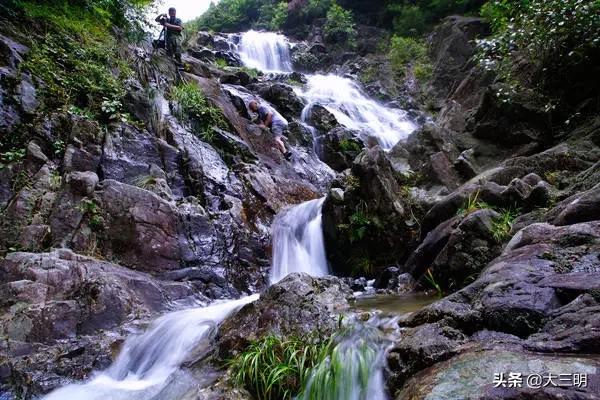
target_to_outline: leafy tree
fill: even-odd
[[[333,42],[342,42],[353,41],[356,35],[355,27],[351,11],[346,10],[335,3],[333,3],[327,12],[327,20],[324,26],[324,30],[326,35],[326,39]]]

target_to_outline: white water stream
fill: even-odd
[[[292,64],[289,49],[289,44],[285,36],[272,32],[259,32],[251,30],[242,34],[240,42],[238,46],[238,52],[244,64],[249,67],[258,69],[267,72],[292,72]]]
[[[272,226],[273,259],[271,269],[271,284],[278,282],[290,273],[297,272],[304,272],[314,276],[325,276],[328,271],[321,220],[322,216],[321,211],[324,199],[318,199],[306,202],[285,210],[276,217]]]
[[[160,394],[170,382],[172,377],[192,353],[207,350],[218,324],[233,312],[242,306],[258,299],[258,294],[240,299],[212,305],[207,307],[188,309],[167,314],[153,322],[144,333],[128,337],[116,360],[107,370],[97,373],[86,383],[68,385],[47,395],[43,400],[148,400],[153,399],[162,400],[167,398]]]
[[[416,126],[407,116],[406,112],[400,109],[387,107],[368,97],[356,82],[348,78],[332,74],[324,75],[307,75],[308,84],[303,88],[296,88],[297,93],[306,100],[307,105],[303,113],[303,122],[307,121],[311,108],[316,104],[320,104],[329,110],[341,124],[359,133],[364,140],[370,136],[375,137],[383,149],[388,150],[415,130]],[[270,32],[249,31],[242,34],[239,49],[240,56],[245,65],[267,72],[292,72],[292,66],[290,52],[290,44],[285,36]]]

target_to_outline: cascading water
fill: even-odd
[[[350,79],[331,74],[329,75],[307,75],[308,82],[304,90],[297,89],[299,94],[307,100],[308,104],[303,112],[303,118],[308,119],[313,105],[319,104],[327,108],[341,124],[362,134],[364,138],[372,135],[376,138],[383,149],[390,149],[397,143],[408,136],[416,128],[415,124],[408,119],[405,111],[386,107],[367,97],[355,82]]]
[[[265,72],[292,72],[292,67],[289,44],[285,36],[272,32],[259,32],[251,30],[242,34],[238,48],[238,52],[244,64],[249,67],[258,69]]]
[[[303,122],[307,122],[311,109],[315,104],[319,104],[327,108],[337,119],[340,123],[350,129],[355,130],[365,139],[369,136],[375,137],[382,148],[388,150],[415,130],[416,126],[407,116],[405,111],[399,109],[386,107],[364,94],[357,83],[351,79],[332,74],[326,75],[307,75],[308,82],[305,89],[295,89],[308,103],[303,113]],[[256,68],[266,72],[293,72],[290,53],[290,44],[285,36],[271,32],[248,31],[242,34],[238,51],[243,62],[246,66]]]
[[[385,325],[389,331],[394,331],[396,318],[382,320],[375,316],[365,322],[353,320],[346,323],[346,327],[334,337],[335,346],[328,357],[313,369],[302,394],[298,400],[387,400],[383,376],[383,371],[386,362],[385,357],[386,349],[390,343],[390,339],[382,334],[381,326]]]
[[[322,217],[321,212],[324,199],[316,199],[293,207],[280,213],[274,221],[272,230],[273,258],[271,269],[271,284],[275,283],[282,279],[289,274],[295,272],[305,272],[313,276],[322,276],[328,274],[328,266],[325,254],[324,241],[321,222]]]
[[[152,399],[163,400],[180,397],[173,394],[173,388],[168,396],[164,392],[182,363],[194,352],[199,352],[203,344],[207,347],[202,350],[206,351],[218,324],[234,311],[244,305],[258,299],[258,294],[244,298],[200,308],[178,311],[164,315],[151,324],[144,334],[128,337],[116,361],[107,370],[95,374],[87,383],[70,385],[57,390],[46,396],[44,400],[145,400]]]

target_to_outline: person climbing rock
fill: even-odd
[[[162,14],[160,15],[154,20],[164,26],[165,32],[165,40],[167,55],[174,58],[179,67],[182,65],[181,54],[181,38],[183,27],[181,19],[176,17],[176,9],[172,7],[168,9],[168,14]]]
[[[291,152],[287,150],[283,140],[284,131],[288,128],[288,121],[280,115],[277,111],[267,105],[261,104],[255,100],[249,102],[249,109],[253,112],[258,114],[260,122],[260,127],[265,128],[270,128],[274,138],[277,148],[281,151],[285,158],[289,160],[291,157]]]

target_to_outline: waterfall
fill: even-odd
[[[265,72],[292,72],[292,67],[289,44],[287,38],[283,35],[271,32],[259,32],[251,30],[242,34],[238,48],[238,52],[243,63],[249,67],[258,69]]]
[[[310,115],[310,110],[314,104],[319,104],[327,108],[341,124],[360,133],[363,139],[372,136],[376,138],[382,148],[388,150],[415,130],[416,126],[407,116],[406,112],[400,109],[387,107],[370,98],[362,91],[357,83],[351,79],[332,74],[324,75],[307,75],[308,83],[305,89],[295,89],[308,103],[302,116]],[[256,68],[268,72],[293,72],[290,54],[290,44],[284,35],[271,32],[259,32],[251,30],[242,34],[238,52],[245,66]]]
[[[273,223],[272,231],[273,251],[273,259],[271,269],[271,284],[276,283],[292,272],[305,272],[313,276],[322,276],[328,274],[328,266],[325,253],[324,241],[321,222],[322,218],[321,210],[324,202],[324,198],[303,203],[286,210],[277,215]]]
[[[385,356],[387,347],[391,343],[389,338],[383,335],[379,325],[384,325],[394,332],[397,319],[382,320],[373,316],[369,321],[365,322],[353,319],[334,337],[335,346],[328,357],[313,369],[303,392],[297,399],[302,400],[387,400],[383,375],[386,362]]]
[[[168,397],[160,393],[173,381],[178,383],[179,379],[172,378],[179,369],[180,365],[193,353],[207,351],[218,324],[234,311],[244,305],[258,299],[258,294],[237,300],[225,302],[205,307],[173,312],[165,315],[153,322],[143,334],[131,336],[126,340],[116,360],[107,370],[94,374],[88,382],[81,384],[72,384],[57,390],[44,397],[45,400],[139,400],[173,398],[180,398],[172,394]]]
[[[416,125],[408,119],[405,111],[386,107],[367,97],[355,82],[350,79],[332,74],[328,75],[307,75],[308,82],[304,90],[299,89],[298,93],[307,100],[308,104],[303,112],[303,118],[307,118],[313,105],[320,104],[333,114],[340,123],[348,128],[360,132],[364,139],[369,136],[375,137],[382,148],[388,150],[415,130]]]

